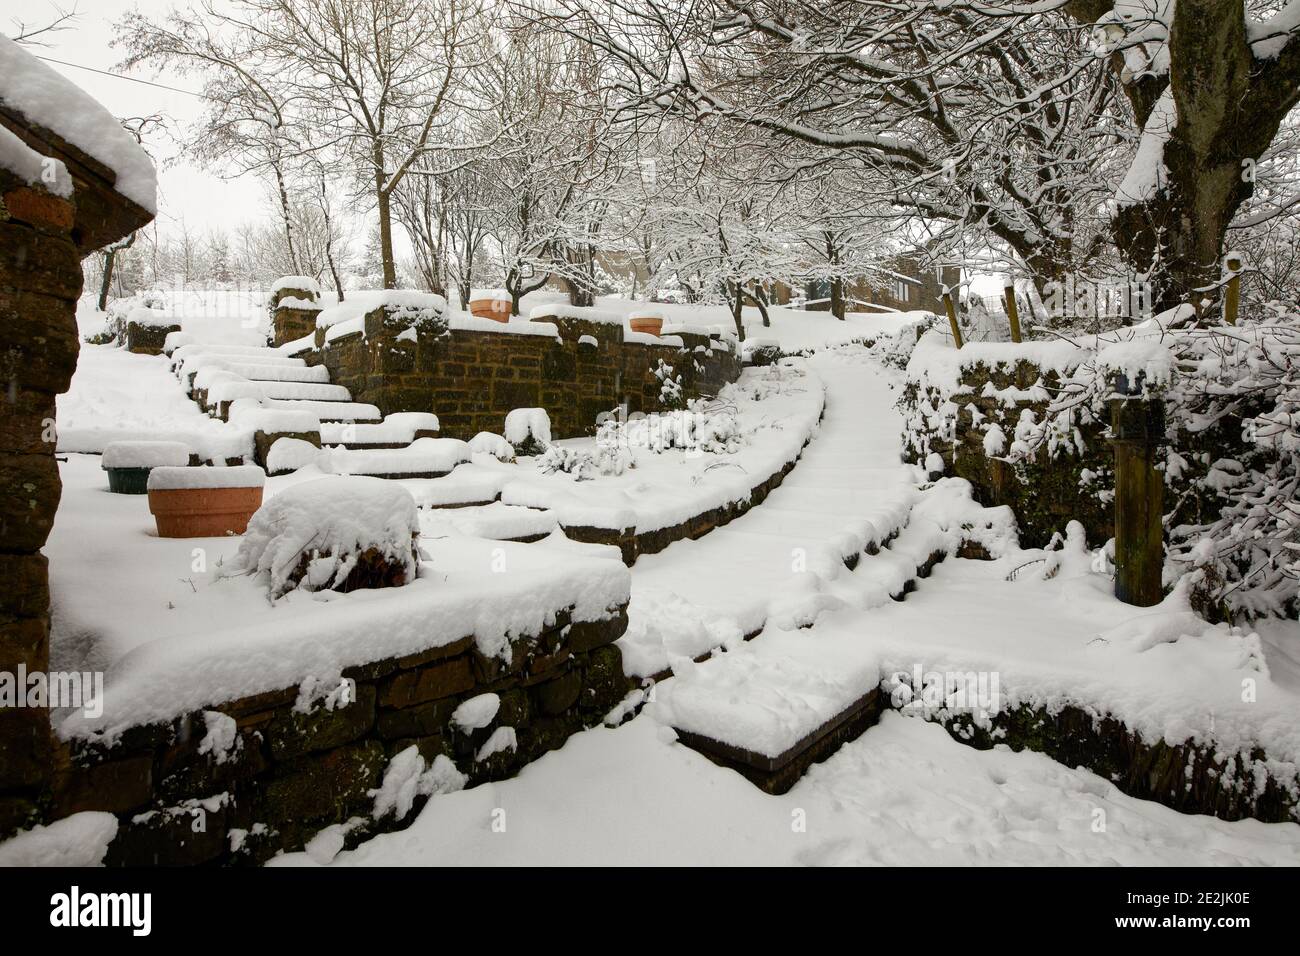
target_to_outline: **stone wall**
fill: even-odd
[[[87,810],[115,812],[121,824],[105,861],[111,865],[175,865],[260,863],[281,850],[298,850],[323,827],[350,822],[350,846],[369,835],[411,823],[423,800],[403,819],[373,820],[374,794],[391,759],[413,745],[430,764],[439,754],[454,762],[469,786],[514,775],[523,765],[562,745],[571,734],[599,723],[632,689],[614,643],[627,626],[626,609],[597,622],[571,622],[566,611],[538,635],[512,636],[510,664],[480,653],[472,636],[416,654],[345,669],[342,676],[351,682],[348,703],[303,713],[297,686],[229,702],[164,723],[131,728],[106,747],[90,740],[59,746],[52,817]],[[453,725],[452,714],[462,701],[490,691],[501,697],[497,717],[487,726],[466,733]],[[225,754],[199,753],[211,724],[220,721],[233,721],[239,743]],[[516,748],[479,756],[485,741],[500,727],[514,728]]]
[[[324,330],[317,330],[317,348],[300,354],[311,364],[327,365],[333,382],[346,386],[356,401],[374,404],[385,414],[401,411],[433,412],[439,416],[442,436],[470,439],[480,431],[501,432],[507,412],[518,407],[542,407],[549,413],[554,438],[593,435],[597,416],[626,403],[629,412],[659,411],[660,382],[653,374],[660,360],[673,367],[687,397],[711,395],[740,376],[741,360],[724,342],[703,334],[681,333],[682,345],[626,342],[622,325],[553,317],[536,320],[556,325],[560,340],[550,336],[456,328],[439,335],[400,336],[384,324],[381,309],[365,316],[365,329],[326,342]],[[276,310],[277,327],[285,310]]]
[[[313,335],[316,327],[316,320],[321,308],[317,302],[317,293],[310,289],[296,289],[288,286],[278,289],[272,296],[270,306],[273,318],[273,345],[277,347]],[[296,299],[303,303],[317,303],[313,308],[293,307],[280,305],[284,299]]]
[[[1223,759],[1215,747],[1199,745],[1191,739],[1175,745],[1160,739],[1152,742],[1110,715],[1098,715],[1093,709],[1072,705],[1056,708],[1022,706],[994,714],[985,725],[964,714],[935,717],[956,740],[982,750],[1000,746],[1040,752],[1069,767],[1082,767],[1094,772],[1130,796],[1156,801],[1183,813],[1202,813],[1231,821],[1252,818],[1269,823],[1300,822],[1299,778],[1294,774],[1274,776],[1288,765],[1270,760],[1260,748]]]
[[[128,320],[126,332],[126,342],[128,351],[139,354],[156,355],[162,354],[165,342],[169,333],[182,330],[179,324],[165,326],[155,325],[148,325]]]
[[[1009,505],[1016,514],[1023,547],[1043,546],[1072,519],[1082,522],[1090,542],[1099,545],[1114,535],[1112,495],[1113,452],[1103,422],[1080,423],[1077,428],[1086,448],[1083,453],[1058,451],[1054,456],[1045,446],[1027,460],[1012,463],[986,455],[983,442],[989,423],[998,423],[1010,444],[1023,411],[1030,410],[1041,423],[1046,416],[1048,398],[1005,401],[1002,397],[984,394],[986,389],[1028,391],[1041,380],[1048,393],[1055,394],[1060,383],[1056,372],[1044,371],[1026,360],[1009,367],[980,365],[963,370],[960,390],[949,398],[958,407],[954,439],[939,449],[953,473],[972,482],[978,502],[987,506]]]
[[[73,240],[74,208],[72,203],[26,184],[0,167],[0,322],[5,345],[0,355],[0,380],[5,384],[0,411],[0,575],[4,582],[0,602],[0,671],[13,676],[21,666],[29,673],[48,671],[49,599],[46,558],[40,553],[50,531],[62,493],[54,451],[55,396],[67,389],[76,363],[78,344],[75,310],[82,286],[81,254]],[[38,819],[40,797],[48,780],[50,755],[49,715],[44,707],[0,707],[0,837]]]

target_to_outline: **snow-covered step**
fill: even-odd
[[[366,403],[334,401],[266,399],[264,403],[266,407],[279,410],[305,412],[323,422],[378,422],[384,417],[376,406]]]
[[[230,378],[216,381],[207,389],[205,404],[210,409],[219,409],[238,399],[248,399],[310,401],[321,405],[350,403],[351,394],[345,387],[325,384],[287,382],[256,382],[240,378]]]
[[[883,708],[879,689],[881,669],[877,655],[851,633],[811,639],[803,634],[765,632],[759,639],[686,670],[659,696],[655,718],[673,727],[682,743],[737,771],[770,794],[788,792],[811,763],[823,759],[876,722]]]
[[[171,357],[174,365],[194,362],[200,359],[207,359],[250,364],[302,366],[306,364],[304,359],[287,355],[276,349],[251,347],[186,345],[175,350]]]
[[[340,475],[360,475],[396,479],[438,478],[449,474],[457,465],[471,460],[468,445],[463,441],[447,438],[420,438],[405,448],[385,450],[354,450],[338,447],[327,449],[319,459],[322,470]]]
[[[350,391],[345,387],[340,385],[293,381],[259,381],[251,383],[262,389],[262,396],[269,399],[292,400],[306,400],[320,402],[351,402],[352,398]]]
[[[407,446],[418,437],[435,437],[440,427],[437,416],[430,413],[407,412],[389,414],[383,422],[370,424],[332,423],[322,425],[321,440],[323,445],[342,445],[350,449],[393,449]]]
[[[421,510],[421,534],[428,536],[443,536],[458,535],[519,542],[531,542],[543,539],[556,530],[558,525],[555,515],[551,512],[493,502],[488,505]]]
[[[231,363],[228,370],[252,381],[269,381],[315,383],[330,383],[330,370],[322,365],[310,366],[281,363],[253,364]]]
[[[410,491],[421,509],[441,509],[456,510],[493,503],[499,499],[502,486],[510,477],[505,473],[488,473],[470,468],[460,467],[445,477],[429,480],[404,480],[403,485]]]

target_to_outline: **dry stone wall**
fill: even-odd
[[[537,635],[511,636],[509,662],[482,654],[473,636],[405,657],[380,660],[343,671],[350,684],[344,702],[330,708],[319,702],[307,713],[297,686],[223,703],[166,722],[131,728],[108,744],[86,739],[60,745],[56,758],[52,817],[93,809],[117,814],[120,826],[105,859],[109,865],[259,864],[281,850],[300,850],[318,831],[335,824],[349,825],[349,842],[411,823],[423,800],[400,820],[393,815],[374,820],[375,797],[391,758],[413,746],[430,765],[439,755],[453,762],[468,786],[511,776],[529,762],[558,747],[573,733],[600,723],[634,686],[623,672],[620,652],[613,642],[626,630],[626,608],[618,608],[606,620],[573,622],[566,610]],[[466,732],[451,719],[460,703],[485,693],[497,693],[501,702],[491,723]],[[205,744],[212,725],[232,722],[236,743],[225,750]],[[500,728],[512,728],[515,746],[492,752],[483,746]]]
[[[385,414],[402,411],[433,412],[439,416],[442,436],[469,439],[482,430],[500,434],[507,412],[518,407],[542,407],[549,413],[554,438],[593,435],[597,416],[625,404],[629,413],[660,411],[660,381],[654,374],[661,360],[682,377],[684,397],[710,396],[740,376],[741,360],[722,339],[703,334],[680,333],[681,345],[627,342],[621,325],[564,317],[536,319],[556,326],[558,336],[453,328],[442,334],[403,335],[386,326],[382,309],[366,315],[364,329],[326,341],[326,330],[316,330],[316,348],[299,353],[311,364],[326,364],[333,382],[347,387],[356,401],[374,404]],[[277,342],[281,320],[290,321],[290,310],[276,309]]]

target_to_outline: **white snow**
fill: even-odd
[[[485,454],[503,462],[514,460],[515,450],[510,441],[500,435],[484,431],[477,433],[468,443],[470,454]]]
[[[495,754],[507,751],[515,751],[517,747],[517,736],[514,727],[503,726],[496,729],[478,750],[475,756],[475,762],[483,762]]]
[[[104,447],[102,457],[102,467],[106,469],[115,468],[150,468],[158,466],[187,466],[191,457],[189,449],[184,443],[169,441],[119,441],[109,443]]]
[[[572,737],[561,750],[543,756],[516,778],[432,799],[407,830],[370,839],[335,858],[334,866],[533,865],[716,866],[1046,865],[1101,866],[1300,864],[1300,827],[1188,815],[1124,795],[1106,780],[1031,752],[977,751],[954,741],[938,726],[887,712],[878,725],[808,772],[788,795],[766,795],[737,774],[658,734],[661,726],[648,714],[615,729],[597,728]],[[302,853],[275,858],[271,866],[311,866],[314,862]],[[484,824],[503,810],[510,825],[501,833]],[[1093,825],[1099,809],[1105,812],[1106,829],[1098,833]],[[791,825],[800,818],[808,822],[802,830]]]
[[[551,432],[549,416],[544,408],[516,408],[507,413],[504,430],[504,438],[513,446],[518,446],[526,442],[531,438],[542,445],[549,445],[551,441]]]
[[[463,731],[471,731],[487,727],[495,718],[500,706],[500,695],[493,693],[485,693],[465,700],[453,712],[452,723]]]
[[[0,842],[0,867],[92,867],[102,865],[105,854],[118,829],[118,820],[112,813],[93,811],[82,811],[55,821],[48,825],[39,825]]]
[[[274,282],[269,291],[269,298],[274,299],[276,294],[286,289],[298,291],[307,292],[318,298],[323,294],[318,280],[314,277],[299,275],[281,276]]]
[[[1177,123],[1177,107],[1170,87],[1156,100],[1140,137],[1137,151],[1123,180],[1116,191],[1115,202],[1121,206],[1128,206],[1151,200],[1163,190],[1167,181],[1168,172],[1164,162],[1164,149]]]
[[[149,473],[148,490],[200,489],[205,488],[243,488],[262,487],[267,477],[261,467],[254,465],[241,465],[228,467],[176,467],[166,466],[153,468]]]
[[[267,454],[267,468],[269,472],[277,474],[289,471],[295,471],[315,462],[322,451],[309,441],[297,438],[280,437],[272,444]]]
[[[470,459],[468,443],[457,439],[424,437],[414,441],[405,448],[391,449],[351,449],[336,447],[323,451],[320,458],[322,470],[339,475],[359,474],[389,476],[448,473],[459,464]]]
[[[44,156],[30,147],[7,128],[0,126],[0,166],[10,171],[29,184],[39,185],[55,195],[65,198],[71,198],[75,189],[65,164],[60,160]]]
[[[451,793],[462,789],[469,778],[458,771],[450,759],[441,754],[435,756],[432,765],[428,765],[413,744],[393,757],[387,768],[380,789],[370,792],[375,800],[372,814],[375,819],[381,819],[390,814],[403,821],[410,812],[417,797]]]

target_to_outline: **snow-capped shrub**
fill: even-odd
[[[504,436],[519,455],[541,454],[551,443],[551,430],[549,416],[544,408],[515,408],[506,415]]]
[[[660,407],[670,410],[676,410],[684,408],[682,375],[674,376],[674,367],[665,363],[663,359],[659,359],[653,374],[660,383],[659,396]]]
[[[721,401],[708,402],[702,399],[688,400],[685,409],[657,414],[630,421],[624,427],[624,438],[626,445],[632,448],[642,448],[657,454],[673,450],[721,454],[735,453],[744,442],[736,418],[734,406]]]
[[[488,454],[503,462],[509,462],[515,460],[515,449],[504,437],[490,432],[483,431],[475,435],[468,443],[471,454],[482,453]]]
[[[566,448],[556,445],[551,445],[542,453],[537,466],[540,473],[548,475],[561,473],[570,475],[576,481],[588,480],[600,471],[591,453],[570,448]]]
[[[399,335],[412,334],[419,338],[426,338],[440,336],[447,332],[449,324],[446,314],[445,304],[439,297],[431,297],[437,300],[435,305],[419,306],[401,303],[388,303],[383,306],[383,323],[385,328]]]
[[[267,470],[269,474],[277,475],[295,471],[313,463],[320,453],[320,448],[306,440],[289,437],[280,437],[272,444],[267,454]]]
[[[250,521],[236,559],[236,566],[247,572],[266,575],[271,596],[275,599],[293,589],[350,591],[355,589],[405,585],[416,578],[417,566],[414,542],[419,530],[417,507],[411,493],[396,483],[360,476],[319,479],[291,486],[267,500]]]
[[[621,475],[634,464],[631,452],[627,445],[625,430],[616,419],[611,418],[603,421],[597,426],[595,462],[598,469],[603,475]]]

